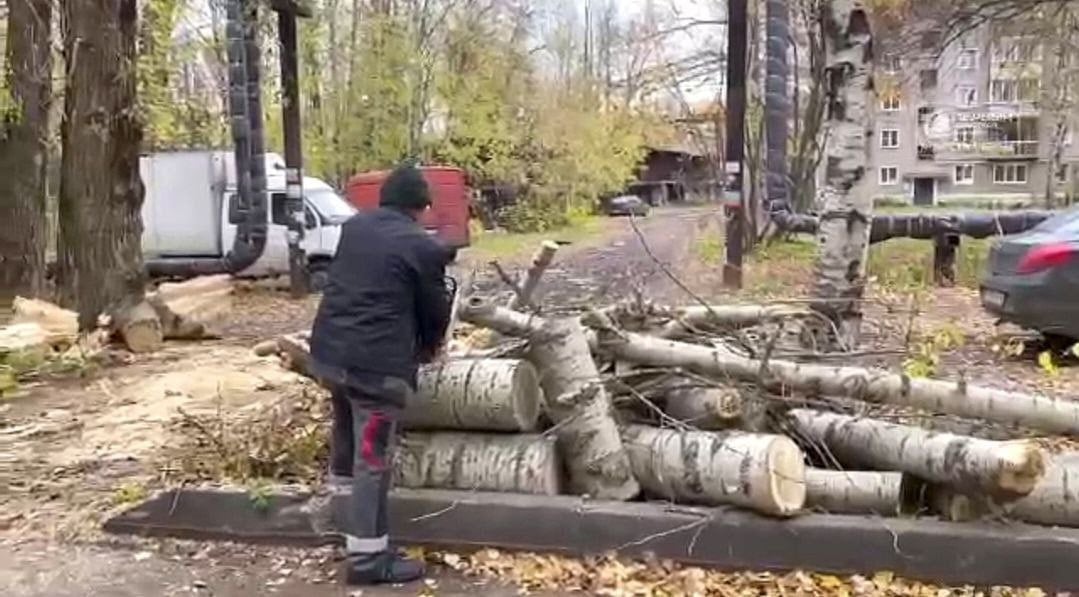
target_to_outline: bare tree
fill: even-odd
[[[10,0],[7,18],[8,32],[5,51],[6,79],[0,94],[10,95],[0,101],[0,190],[0,298],[12,294],[35,296],[42,294],[44,289],[46,238],[46,177],[52,68],[51,47],[52,0]]]

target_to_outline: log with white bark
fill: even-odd
[[[631,424],[623,434],[635,475],[645,489],[654,494],[670,500],[710,505],[732,504],[775,516],[788,516],[798,513],[804,506],[806,493],[804,455],[795,443],[785,436],[732,432],[718,433],[665,429]]]
[[[764,324],[810,317],[815,315],[806,308],[781,305],[719,305],[706,307],[702,305],[674,309],[672,319],[661,327],[655,335],[665,338],[676,339],[691,336],[699,330],[727,330],[744,328]]]
[[[395,483],[399,486],[413,488],[430,488],[521,493],[544,495],[558,495],[561,491],[560,464],[554,440],[538,435],[490,435],[455,433],[421,433],[411,432],[403,435],[395,454]]]
[[[702,330],[735,330],[758,325],[808,317],[816,317],[815,313],[805,307],[785,305],[698,305],[675,307],[632,301],[624,301],[599,311],[626,330],[643,331],[653,335],[670,339],[684,338]]]
[[[163,332],[166,339],[194,340],[217,337],[214,327],[232,308],[233,282],[232,277],[226,274],[199,277],[177,283],[164,283],[154,292],[148,294],[146,299],[154,308],[161,322]]]
[[[655,367],[679,367],[721,379],[732,378],[761,383],[784,390],[798,392],[812,397],[827,396],[842,396],[873,403],[881,403],[1029,428],[1057,434],[1079,435],[1079,402],[1057,398],[969,385],[963,382],[916,378],[883,370],[772,360],[766,363],[734,354],[729,351],[617,330],[610,327],[610,320],[599,314],[593,313],[581,319],[596,330],[594,341],[596,349],[622,360]]]
[[[560,450],[567,465],[571,492],[603,499],[630,499],[639,493],[640,488],[632,473],[613,413],[611,400],[592,358],[587,337],[577,318],[552,319],[547,320],[498,307],[477,297],[462,305],[460,314],[463,321],[489,328],[502,334],[528,338],[530,342],[528,357],[540,374],[545,401],[545,411],[554,423]]]
[[[965,491],[1012,497],[1029,494],[1045,473],[1045,455],[1034,442],[1024,441],[999,442],[929,431],[916,427],[894,424],[882,421],[806,409],[793,409],[787,415],[798,437],[846,466],[866,466],[870,468],[904,472],[932,482],[942,483]]]
[[[507,359],[460,359],[421,368],[418,383],[418,391],[412,398],[402,417],[403,426],[410,429],[450,429],[484,431],[531,431],[536,429],[541,405],[541,394],[537,371],[528,361]]]
[[[875,514],[883,516],[893,516],[916,513],[919,503],[917,491],[921,484],[917,479],[905,473],[869,471],[843,471],[809,468],[806,472],[807,495],[806,499],[807,507],[830,513],[859,514]]]
[[[931,492],[934,509],[950,520],[962,522],[990,516],[1000,516],[1031,523],[1071,527],[1079,527],[1079,453],[1058,454],[1051,458],[1045,475],[1028,495],[1014,500],[1001,500],[982,495],[966,495],[944,487],[934,487]]]
[[[536,429],[542,402],[538,373],[528,361],[508,359],[452,359],[440,364],[425,365],[419,369],[416,393],[411,396],[402,418],[403,427],[414,429],[445,429],[487,431],[530,431]],[[255,346],[255,352],[261,356],[278,355],[284,367],[312,379],[309,341],[306,333],[294,333]]]
[[[509,303],[509,308],[516,310],[533,307],[537,298],[537,291],[542,277],[553,261],[560,246],[555,242],[548,240],[543,242],[532,258],[530,266],[521,285]]]
[[[662,392],[665,413],[675,419],[702,430],[716,430],[732,428],[740,422],[743,414],[741,393],[736,388],[726,387],[695,387],[687,384],[686,380],[676,379],[661,385],[657,390]]]
[[[149,301],[143,300],[133,306],[119,310],[112,318],[112,329],[132,353],[148,353],[156,351],[162,347],[165,337],[162,323],[156,311]]]

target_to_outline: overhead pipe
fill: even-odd
[[[226,33],[229,83],[228,106],[234,148],[237,188],[236,201],[229,204],[228,221],[236,225],[236,234],[231,248],[222,258],[148,259],[145,263],[150,276],[185,277],[226,273],[237,274],[253,265],[263,254],[267,239],[267,213],[263,126],[262,122],[257,11],[257,0],[227,0],[227,16]]]

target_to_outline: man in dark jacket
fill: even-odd
[[[422,564],[400,558],[388,545],[387,499],[392,475],[392,448],[396,437],[398,416],[415,390],[418,364],[433,360],[440,351],[449,322],[452,301],[445,283],[446,249],[428,235],[416,221],[430,205],[429,189],[419,170],[408,163],[394,170],[382,185],[379,210],[354,216],[343,225],[341,238],[312,332],[311,349],[314,372],[332,391],[334,419],[331,447],[331,483],[351,480],[351,497],[347,512],[338,516],[337,527],[344,530],[349,557],[344,573],[348,584],[399,583],[419,579],[424,572]]]

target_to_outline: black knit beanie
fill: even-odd
[[[387,207],[393,207],[405,210],[423,210],[431,204],[429,187],[420,169],[411,160],[403,163],[393,170],[383,184],[380,193],[380,206]]]

